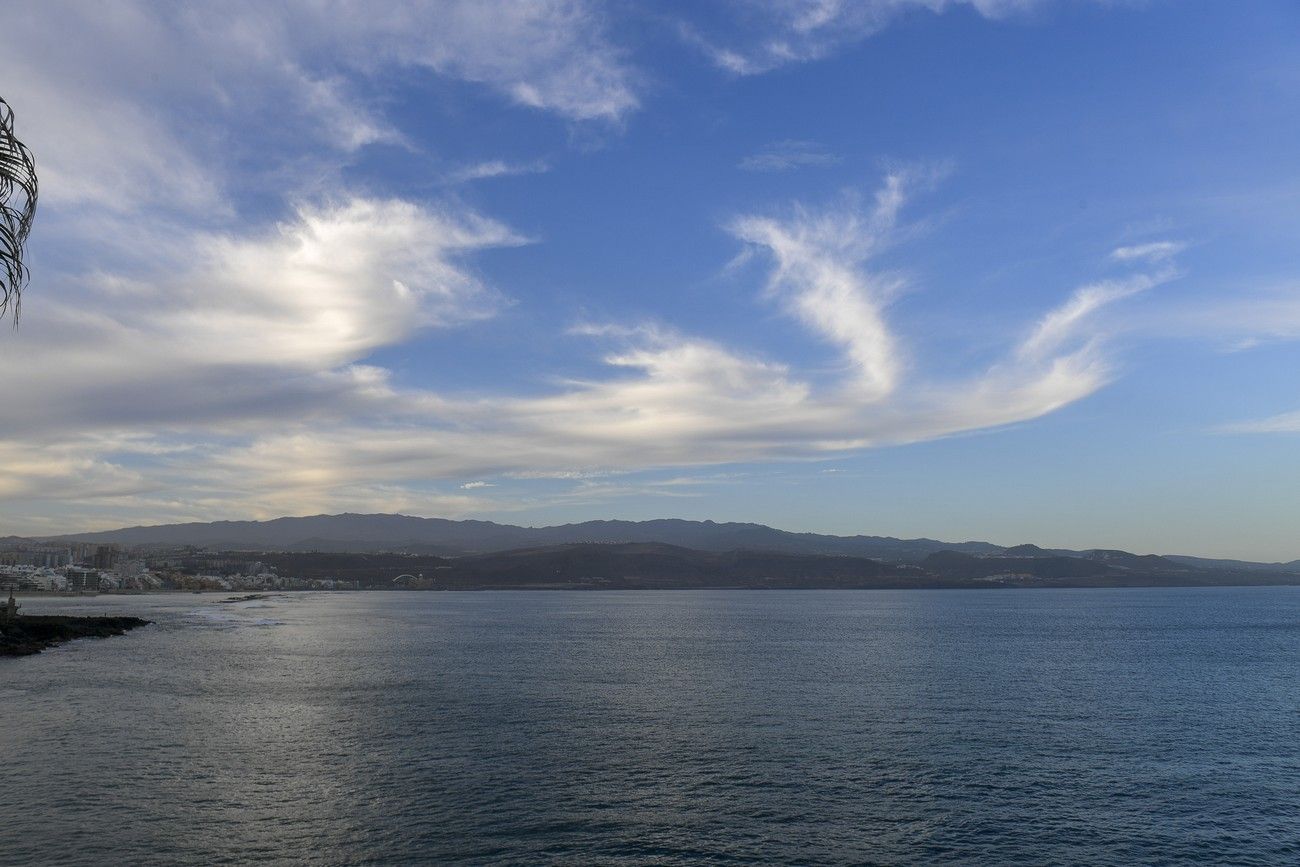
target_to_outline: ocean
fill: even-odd
[[[1300,587],[1100,590],[357,593],[301,593],[225,605],[213,594],[24,599],[30,613],[135,613],[158,623],[119,638],[75,642],[33,657],[0,661],[0,864],[798,864],[1300,864]]]

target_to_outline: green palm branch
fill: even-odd
[[[11,309],[17,323],[20,296],[29,274],[23,260],[26,242],[34,219],[37,200],[37,179],[34,160],[30,150],[15,137],[12,108],[0,97],[0,319]]]

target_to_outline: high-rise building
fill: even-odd
[[[68,567],[65,573],[68,581],[68,589],[73,592],[97,591],[99,587],[99,575],[98,570],[78,567]]]
[[[93,567],[98,570],[107,570],[112,569],[117,559],[119,551],[116,545],[100,545],[96,547],[92,562]]]

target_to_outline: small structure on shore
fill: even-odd
[[[17,618],[17,613],[21,606],[17,603],[11,587],[7,602],[0,609],[0,619],[11,620]]]

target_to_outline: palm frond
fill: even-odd
[[[15,137],[13,111],[4,99],[0,97],[0,319],[12,308],[16,324],[18,315],[20,296],[30,274],[23,260],[26,242],[35,216],[38,189],[34,158],[29,149]]]

